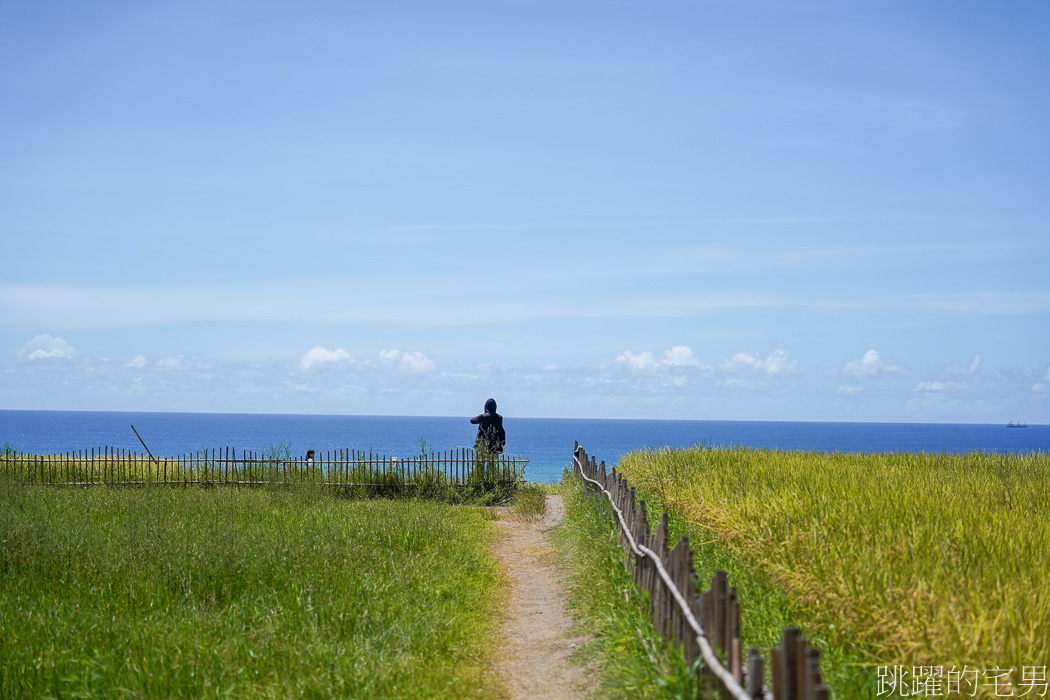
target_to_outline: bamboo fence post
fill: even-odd
[[[647,509],[645,500],[639,500],[638,513],[635,522],[635,527],[634,534],[637,542],[646,545],[648,544],[649,532]],[[635,565],[635,584],[641,589],[648,591],[648,584],[647,577],[650,564],[646,558],[636,558]]]
[[[773,684],[773,693],[775,700],[785,700],[786,686],[784,672],[784,656],[782,647],[777,646],[771,650],[771,672]]]
[[[688,537],[682,536],[675,547],[679,550],[677,558],[676,569],[673,581],[688,605],[691,601],[691,583],[690,579],[691,557]],[[681,645],[683,656],[688,660],[692,650],[692,642],[696,641],[682,611],[676,606],[677,627],[676,631],[677,637]]]
[[[656,631],[662,635],[664,602],[666,597],[665,587],[661,578],[654,578],[654,589],[650,607]],[[668,523],[667,514],[663,513],[655,534],[654,534],[650,548],[661,560],[665,559],[664,554],[666,547],[667,527]]]
[[[748,660],[747,683],[747,694],[754,700],[760,700],[763,696],[764,664],[763,660],[757,648],[753,647],[749,649]]]
[[[809,679],[807,671],[808,641],[806,638],[800,636],[796,641],[795,660],[796,695],[799,700],[809,700]]]
[[[678,541],[672,554],[673,563],[672,580],[684,597],[688,600],[686,581],[687,574],[686,567],[686,558],[689,551],[689,542],[687,537],[683,536]],[[679,606],[673,605],[674,634],[683,654],[686,655],[688,651],[687,639],[692,635],[687,634],[687,622]]]
[[[720,652],[727,655],[729,648],[727,629],[728,618],[727,611],[727,573],[721,570],[716,572],[712,585],[714,592],[715,613],[714,632]]]
[[[738,682],[742,682],[743,678],[742,655],[742,649],[740,635],[740,610],[737,590],[735,586],[729,588],[727,599],[727,627],[728,653],[729,669]]]
[[[819,650],[811,645],[807,647],[806,662],[806,671],[808,692],[810,696],[815,697],[820,689],[824,687],[819,665],[820,654]]]
[[[797,658],[797,645],[800,634],[798,628],[791,627],[783,631],[780,658],[781,691],[782,695],[777,694],[777,700],[805,700],[798,697]]]

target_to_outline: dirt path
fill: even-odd
[[[562,582],[564,573],[557,564],[549,533],[564,517],[564,509],[561,496],[549,495],[546,499],[547,513],[542,520],[530,523],[517,517],[508,509],[499,509],[499,524],[506,534],[497,540],[496,553],[503,565],[511,585],[508,611],[503,630],[505,645],[501,655],[500,671],[507,682],[512,698],[583,698],[589,685],[585,667],[570,665],[568,656],[586,639],[581,637],[568,637],[571,622],[566,610],[566,596]]]

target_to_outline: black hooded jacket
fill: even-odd
[[[478,432],[475,445],[480,448],[484,447],[493,452],[503,452],[506,440],[506,436],[503,426],[503,417],[496,412],[496,401],[490,397],[485,404],[483,413],[470,419],[471,424],[478,424]]]

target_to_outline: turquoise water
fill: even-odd
[[[386,456],[409,457],[420,453],[422,438],[428,450],[440,451],[473,445],[476,427],[469,424],[469,417],[426,417],[38,411],[0,411],[0,445],[8,443],[24,452],[55,453],[108,446],[142,452],[142,446],[131,428],[133,424],[155,456],[175,456],[206,448],[230,447],[264,451],[272,446],[287,445],[293,455],[342,449],[367,450]],[[558,480],[571,459],[574,441],[578,441],[593,455],[611,466],[622,454],[638,449],[702,444],[835,452],[965,452],[976,451],[1019,452],[1050,451],[1050,426],[1033,425],[1018,429],[1003,425],[635,420],[517,418],[504,415],[508,437],[507,452],[528,456],[527,479],[550,483]]]

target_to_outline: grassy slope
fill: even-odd
[[[504,691],[490,668],[500,594],[498,565],[488,553],[490,526],[484,510],[410,501],[345,501],[310,490],[83,490],[30,488],[0,484],[0,696],[265,697],[497,697]]]

